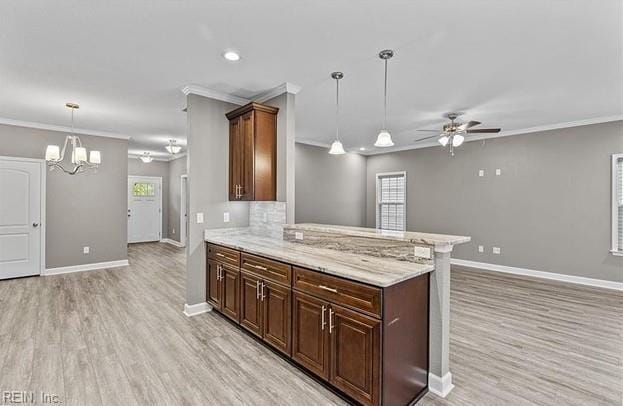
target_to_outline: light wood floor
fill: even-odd
[[[59,395],[65,405],[321,405],[344,404],[342,400],[216,315],[209,313],[191,318],[182,315],[185,279],[183,250],[161,243],[132,245],[130,249],[130,267],[65,275],[0,281],[0,390],[42,391]],[[614,292],[481,272],[458,269],[452,275],[451,363],[456,389],[444,400],[429,394],[419,403],[426,406],[465,405],[623,405],[623,294]]]

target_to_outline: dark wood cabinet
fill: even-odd
[[[278,108],[271,107],[257,103],[250,103],[226,114],[229,121],[229,200],[256,201],[276,201],[277,123]]]
[[[331,305],[329,312],[329,333],[331,337],[330,364],[330,382],[336,387],[353,398],[365,404],[377,404],[380,394],[380,321],[337,305]]]
[[[365,405],[406,405],[423,396],[428,390],[429,338],[429,273],[387,287],[381,288],[323,273],[291,266],[286,263],[208,243],[207,280],[207,301],[219,312],[237,322],[245,329],[335,389],[356,402]]]
[[[329,336],[324,332],[328,330],[328,314],[329,304],[314,297],[300,292],[294,292],[293,315],[293,333],[292,358],[300,364],[320,377],[326,380],[329,378]]]

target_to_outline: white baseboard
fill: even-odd
[[[442,378],[434,374],[429,372],[429,391],[440,397],[444,398],[451,392],[454,387],[452,380],[452,374],[448,371]]]
[[[183,313],[188,317],[190,317],[198,315],[212,310],[212,306],[206,302],[196,304],[192,305],[185,304]]]
[[[89,271],[103,269],[121,267],[130,265],[127,259],[125,260],[121,260],[105,262],[94,263],[71,266],[52,268],[46,269],[43,275],[47,276],[54,275],[77,272]]]
[[[526,276],[534,277],[558,281],[589,286],[623,291],[623,283],[611,281],[575,276],[540,271],[502,265],[492,264],[452,258],[451,264],[490,271]]]
[[[167,243],[181,248],[185,247],[185,245],[179,242],[172,239],[166,238],[165,239],[161,239],[160,242],[165,243]]]

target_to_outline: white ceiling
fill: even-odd
[[[466,111],[465,119],[476,119],[488,126],[499,126],[508,131],[585,120],[598,120],[623,114],[623,9],[621,0],[477,0],[363,1],[329,0],[308,2],[233,0],[67,1],[7,0],[0,2],[0,119],[66,125],[70,117],[63,104],[70,100],[81,104],[76,126],[81,129],[132,136],[129,152],[162,152],[169,137],[185,143],[185,97],[179,89],[193,84],[247,98],[287,81],[303,87],[297,98],[297,139],[327,144],[334,138],[334,83],[328,74],[336,69],[346,73],[341,83],[342,136],[346,149],[371,146],[381,125],[383,64],[376,55],[380,49],[393,48],[397,54],[390,62],[390,127],[398,147],[412,146],[414,138],[425,136],[414,129],[440,127],[442,113],[454,110]],[[235,64],[221,58],[224,49],[237,48],[243,59]]]

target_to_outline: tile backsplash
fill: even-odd
[[[251,233],[258,235],[281,239],[283,234],[283,226],[286,222],[286,202],[270,202],[250,202],[249,219],[249,226]]]

